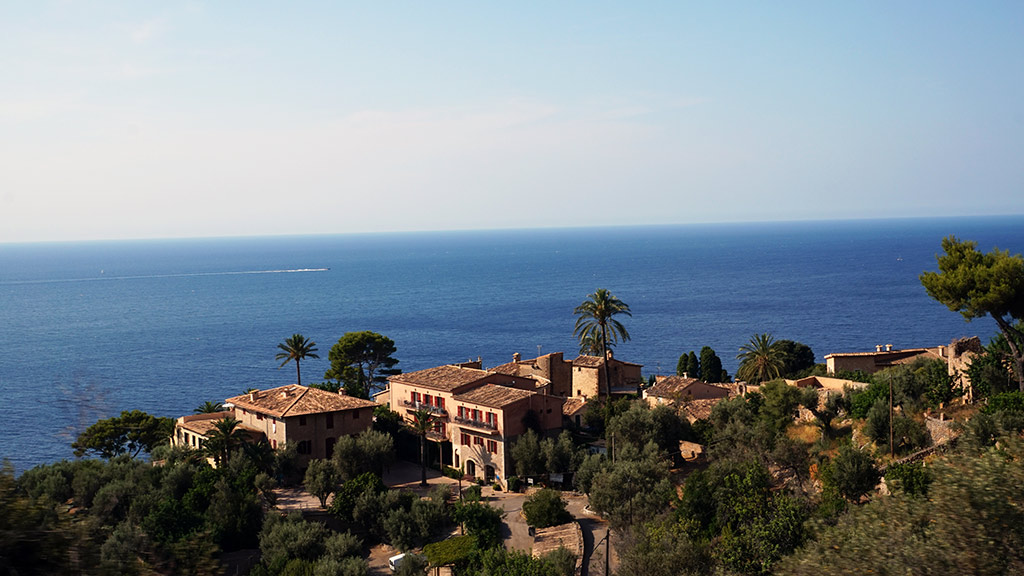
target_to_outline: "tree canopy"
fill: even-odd
[[[393,367],[400,362],[392,356],[397,350],[394,341],[380,334],[369,331],[347,332],[332,347],[328,355],[331,366],[324,375],[324,379],[335,380],[345,385],[347,392],[361,391],[363,393],[354,395],[368,397],[373,390],[383,388],[388,376],[398,374],[402,371]]]
[[[82,432],[72,444],[75,455],[80,457],[91,451],[103,458],[112,458],[124,453],[134,458],[142,451],[151,452],[153,448],[167,441],[174,429],[174,421],[170,418],[157,417],[138,410],[122,411],[120,416],[99,420]]]
[[[930,296],[953,311],[960,312],[967,321],[986,316],[992,317],[1007,341],[1019,389],[1024,392],[1024,333],[1016,323],[1024,319],[1024,259],[1020,254],[1010,255],[1008,251],[993,250],[987,253],[977,251],[977,242],[959,240],[953,235],[942,240],[944,254],[936,256],[940,272],[922,272],[920,280]]]
[[[723,374],[723,368],[721,360],[718,356],[714,349],[708,346],[703,346],[700,352],[699,369],[701,379],[705,382],[714,383],[724,381]]]

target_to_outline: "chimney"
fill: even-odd
[[[891,344],[886,344],[885,346],[886,352],[891,352],[892,350],[893,345]]]
[[[613,350],[609,349],[607,350],[606,351],[606,356],[607,360],[612,360],[613,358]]]
[[[881,352],[883,347],[882,345],[876,345],[876,352]]]
[[[345,389],[342,387],[340,387],[338,391],[338,394],[342,396],[346,396],[347,395]]]
[[[257,391],[254,391],[250,392],[249,397],[250,402],[255,402],[259,397],[259,392]]]
[[[517,352],[513,354],[513,362],[518,362],[521,360],[521,356],[519,352]]]

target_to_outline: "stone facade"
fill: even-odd
[[[561,429],[563,399],[537,392],[537,382],[529,378],[456,365],[448,365],[390,377],[390,406],[411,423],[416,410],[428,410],[435,415],[434,433],[427,437],[439,445],[442,460],[472,476],[507,486],[510,462],[507,452],[511,444],[531,423],[545,433]]]
[[[313,458],[329,458],[339,437],[363,432],[372,426],[374,402],[298,385],[290,385],[263,391],[257,391],[227,399],[224,412],[179,417],[172,439],[172,444],[200,449],[217,420],[230,416],[240,422],[239,428],[245,432],[251,441],[266,439],[274,449],[293,443],[298,449],[299,465],[304,466]]]

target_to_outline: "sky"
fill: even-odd
[[[1018,2],[376,2],[80,2],[68,0],[0,3],[0,243],[107,239],[305,234],[1008,214],[1024,214],[1024,3]]]

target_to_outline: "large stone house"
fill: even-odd
[[[598,356],[582,355],[570,361],[564,359],[563,352],[552,353],[523,361],[518,353],[514,354],[512,362],[494,367],[492,371],[504,374],[532,378],[538,381],[541,386],[547,385],[550,394],[565,397],[579,397],[586,399],[609,395],[622,395],[637,394],[642,381],[641,365],[615,359],[611,351],[608,351],[608,364],[611,387],[605,381],[604,358]]]
[[[871,374],[893,366],[912,363],[918,359],[941,360],[947,364],[948,373],[953,376],[957,384],[963,387],[966,395],[970,396],[971,387],[966,371],[972,359],[983,350],[979,337],[954,339],[948,346],[944,345],[928,348],[893,349],[891,344],[877,345],[874,352],[833,353],[825,356],[827,373],[831,375],[845,371],[858,371]]]
[[[713,407],[721,400],[741,393],[741,388],[735,385],[706,383],[698,379],[675,375],[669,376],[656,376],[656,381],[652,386],[642,391],[642,398],[653,408],[659,405],[669,405],[677,408],[691,423],[699,419],[706,419],[710,414]]]
[[[225,412],[185,416],[178,419],[171,443],[200,449],[213,430],[216,420],[229,416],[241,421],[239,427],[253,440],[266,439],[274,449],[287,444],[295,444],[299,457],[299,466],[305,466],[312,458],[330,458],[334,445],[339,437],[363,432],[372,426],[374,402],[340,394],[294,384],[261,391],[256,391],[226,399]]]
[[[467,475],[506,485],[511,463],[508,452],[512,442],[531,427],[548,434],[561,429],[563,398],[537,392],[546,388],[546,384],[530,378],[480,369],[478,362],[460,365],[446,365],[389,377],[389,403],[392,409],[400,413],[407,422],[413,422],[416,410],[427,410],[435,416],[434,430],[427,438],[434,444],[440,463],[462,469]]]

